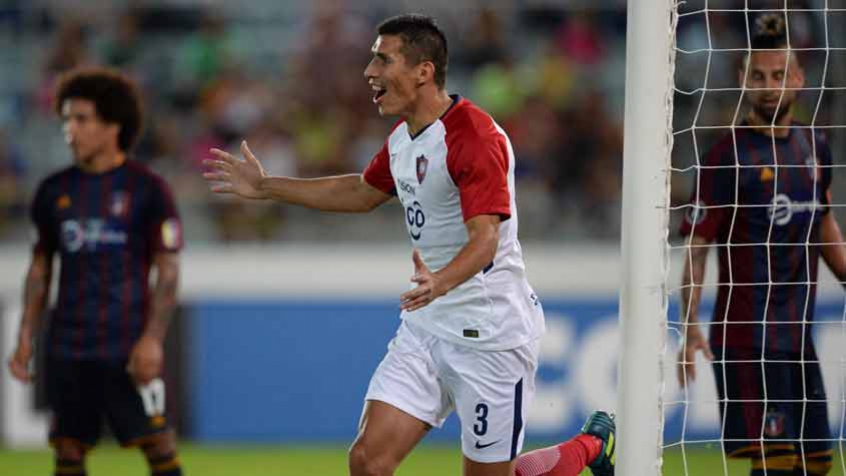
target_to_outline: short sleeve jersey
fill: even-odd
[[[423,308],[413,312],[403,312],[401,317],[449,341],[485,350],[501,350],[517,347],[540,336],[543,331],[543,313],[537,297],[528,283],[517,233],[514,180],[514,154],[508,137],[489,115],[466,99],[454,95],[452,107],[439,119],[412,137],[405,122],[399,122],[364,172],[365,182],[400,199],[404,212],[404,219],[413,247],[419,250],[424,261],[431,270],[436,271],[448,265],[469,240],[465,222],[479,215],[498,215],[501,219],[498,248],[493,261],[471,278]]]
[[[813,320],[819,255],[820,218],[829,212],[832,156],[824,136],[804,128],[792,128],[788,137],[774,139],[744,127],[726,136],[704,155],[699,174],[699,186],[693,190],[687,215],[680,229],[682,235],[696,235],[725,246],[719,246],[719,286],[713,320],[722,324],[710,327],[711,346],[739,347],[784,352],[798,352],[811,344],[810,327],[796,324]]]
[[[51,315],[48,342],[49,351],[58,357],[79,360],[118,360],[126,358],[145,327],[150,304],[148,280],[153,255],[160,252],[178,252],[183,246],[180,220],[169,187],[161,178],[139,163],[129,160],[122,165],[104,174],[88,174],[75,167],[69,167],[45,179],[39,186],[31,208],[31,217],[37,232],[35,251],[51,256],[59,254],[60,268],[58,298]]]

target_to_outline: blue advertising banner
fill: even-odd
[[[249,300],[201,300],[189,306],[186,332],[191,420],[190,436],[201,441],[301,442],[344,442],[354,438],[369,380],[399,324],[397,302],[384,300],[341,301]],[[585,417],[595,408],[614,409],[618,350],[617,299],[612,298],[547,300],[543,303],[547,318],[547,332],[542,343],[536,394],[527,423],[527,437],[536,441],[559,440],[576,433]],[[718,413],[712,373],[704,361],[699,365],[699,378],[686,394],[675,383],[675,356],[680,340],[677,332],[669,332],[665,364],[666,442],[706,440],[718,434]],[[817,308],[817,340],[830,395],[841,395],[839,362],[843,347],[843,303],[838,300],[821,300]],[[457,417],[452,416],[442,430],[432,432],[430,439],[458,441]],[[842,414],[836,397],[832,401],[833,418]],[[678,315],[676,307],[670,309],[671,320]],[[703,308],[701,316],[708,316],[711,310]]]

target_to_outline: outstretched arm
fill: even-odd
[[[846,249],[840,228],[831,211],[823,216],[821,226],[821,240],[823,244],[821,250],[821,254],[825,263],[845,288],[846,286]]]
[[[32,255],[31,263],[24,283],[23,302],[24,306],[19,331],[17,346],[8,363],[12,375],[17,379],[23,382],[31,382],[32,376],[28,366],[33,353],[32,345],[33,339],[39,330],[41,317],[46,307],[49,293],[52,270],[52,254],[36,251]]]
[[[269,199],[325,211],[348,212],[368,212],[390,199],[391,195],[385,193],[366,183],[361,174],[354,174],[307,179],[268,176],[257,159],[252,153],[244,140],[241,145],[241,151],[245,160],[241,160],[224,151],[217,149],[211,149],[211,153],[216,159],[203,161],[210,170],[202,175],[211,183],[211,190],[216,193],[235,194],[245,198],[260,199]]]
[[[714,358],[706,340],[702,334],[698,322],[698,313],[706,267],[709,241],[693,234],[688,242],[688,247],[682,279],[681,308],[681,320],[685,325],[685,336],[682,348],[679,353],[678,375],[677,375],[680,386],[684,387],[688,381],[694,381],[696,376],[694,363],[696,352],[701,350],[709,360]]]
[[[265,177],[260,184],[260,190],[269,198],[279,201],[325,211],[359,213],[371,211],[393,197],[365,183],[361,174],[351,174],[347,175],[335,176],[308,179],[302,179],[283,177]]]

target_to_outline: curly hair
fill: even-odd
[[[141,132],[143,121],[143,111],[139,92],[134,82],[121,72],[108,68],[82,68],[72,70],[61,76],[56,87],[55,102],[55,109],[57,114],[61,115],[63,103],[68,99],[76,98],[89,100],[94,103],[97,116],[106,123],[118,124],[120,128],[118,136],[118,146],[124,152],[128,152],[135,144]]]

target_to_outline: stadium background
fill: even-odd
[[[211,197],[201,179],[199,163],[210,146],[231,149],[244,137],[272,173],[309,176],[360,171],[383,141],[392,121],[377,117],[361,73],[368,60],[375,25],[386,16],[411,10],[436,15],[451,40],[448,87],[487,108],[510,134],[516,150],[520,224],[530,276],[547,309],[549,331],[544,341],[538,393],[529,422],[528,445],[535,446],[570,435],[591,409],[615,407],[616,332],[625,52],[625,2],[518,0],[463,2],[348,1],[282,2],[265,0],[233,3],[192,0],[164,1],[4,0],[0,2],[0,309],[3,357],[8,356],[19,316],[20,284],[28,259],[27,205],[39,179],[70,161],[51,104],[51,86],[59,73],[80,64],[109,64],[127,71],[142,84],[148,117],[136,156],[166,177],[176,191],[187,239],[182,307],[168,344],[170,402],[183,437],[199,448],[218,444],[250,457],[253,445],[283,453],[307,448],[340,447],[353,436],[367,382],[396,326],[397,299],[411,270],[410,247],[395,204],[367,216],[345,217],[262,203],[247,203]],[[0,384],[2,443],[0,466],[25,471],[20,449],[43,445],[45,420],[33,392],[11,381],[5,369]],[[818,310],[832,325],[817,326],[823,357],[835,361],[842,357],[843,295],[831,284],[823,288]],[[713,382],[705,373],[689,407],[685,438],[714,438],[717,424]],[[711,37],[728,43],[746,41],[741,16],[712,15]],[[737,98],[720,94],[709,97],[700,118],[703,123],[726,124]],[[821,16],[807,11],[791,23],[808,44],[819,43]],[[680,22],[679,44],[709,46],[703,21]],[[702,79],[701,60],[678,64],[676,83],[695,87]],[[822,115],[842,125],[846,99],[834,93],[825,99]],[[676,98],[675,123],[688,125],[698,103],[684,94]],[[733,82],[732,57],[715,55],[711,75]],[[456,440],[455,420],[426,439],[440,445]],[[668,439],[679,440],[682,406],[669,411]],[[842,395],[840,368],[826,368],[830,395]],[[681,177],[673,187],[673,203],[682,203],[689,193],[690,177]],[[691,162],[693,147],[682,142],[675,152],[678,163]],[[832,135],[836,162],[842,163],[843,137],[836,129]],[[820,71],[823,55],[808,58],[808,71]],[[833,401],[831,412],[839,429],[842,402]],[[812,103],[806,98],[800,106],[800,117],[807,117]],[[837,62],[830,74],[843,80],[844,65]],[[832,37],[844,41],[843,27],[834,23]],[[668,380],[667,395],[679,398],[674,381]],[[343,450],[336,469],[326,474],[343,474]]]

